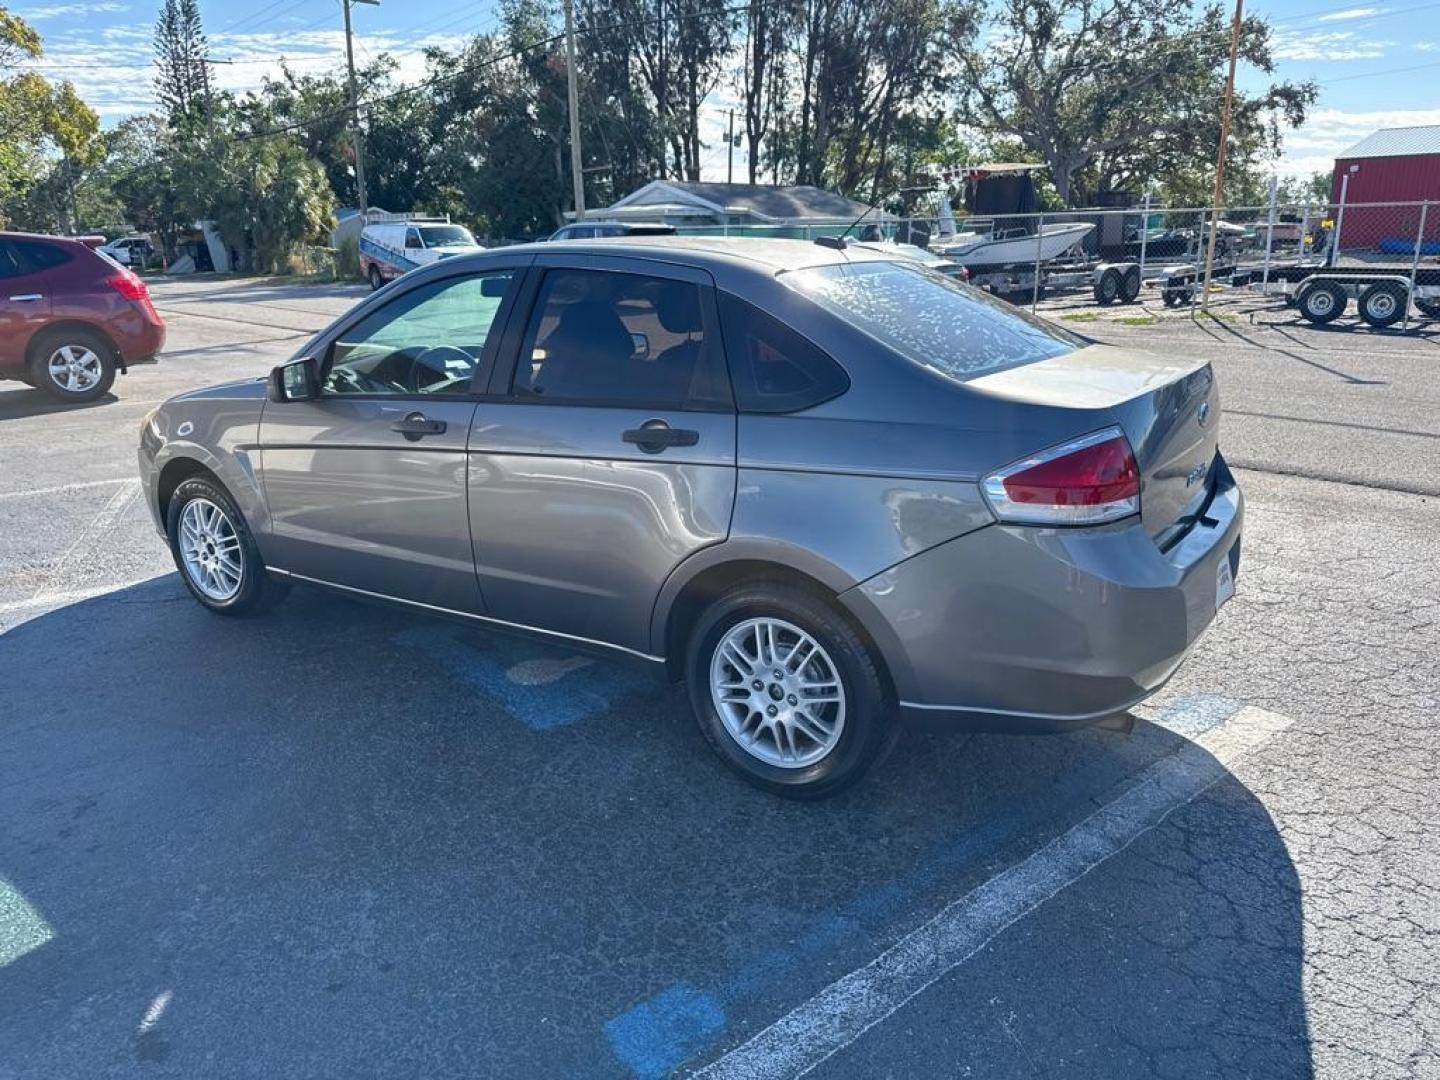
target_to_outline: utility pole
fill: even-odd
[[[727,183],[733,183],[733,152],[735,145],[734,122],[735,117],[733,108],[729,110],[729,132],[727,140]]]
[[[1242,22],[1243,0],[1236,0],[1232,28],[1228,75],[1223,107],[1216,175],[1212,204],[1213,208],[1210,224],[1202,292],[1202,311],[1208,312],[1210,287],[1217,239],[1217,232],[1223,194],[1223,183],[1227,149],[1230,132],[1239,40]]]
[[[214,133],[211,77],[208,69],[208,65],[221,64],[229,65],[234,61],[212,59],[207,56],[202,62],[203,67],[203,80],[204,102],[207,125],[207,133],[213,144],[215,132]]]
[[[354,152],[359,214],[362,226],[366,223],[368,200],[364,172],[363,132],[361,127],[357,85],[355,74],[350,8],[356,3],[361,3],[378,6],[381,0],[341,0],[344,16],[349,101],[352,123],[352,143]]]
[[[573,16],[573,0],[564,0],[567,61],[568,107],[569,113],[571,165],[574,195],[575,221],[583,220],[585,216],[584,185],[579,114]]]

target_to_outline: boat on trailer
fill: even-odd
[[[977,231],[958,234],[931,244],[937,253],[963,264],[972,270],[983,267],[1049,262],[1060,257],[1082,242],[1096,228],[1092,223],[1058,222],[1043,225],[1039,234],[1023,228],[998,229],[988,232]]]

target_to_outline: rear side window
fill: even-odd
[[[60,246],[33,241],[17,240],[12,241],[21,263],[34,272],[46,270],[71,261],[71,254]]]
[[[512,390],[517,398],[600,406],[711,411],[730,408],[719,351],[706,329],[700,287],[682,280],[606,271],[558,269],[545,273],[522,348]]]
[[[18,254],[10,242],[0,241],[0,279],[15,277],[31,272],[21,261]]]
[[[878,262],[840,263],[781,275],[781,280],[907,359],[959,381],[1072,352],[1085,344],[1082,339],[991,296],[914,263]]]
[[[849,376],[834,360],[807,339],[748,302],[722,291],[718,295],[718,305],[737,404],[741,412],[762,413],[785,413],[806,409],[842,394],[849,388]]]

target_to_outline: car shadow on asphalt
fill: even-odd
[[[0,1062],[25,1075],[128,1075],[162,1062],[177,1075],[661,1076],[711,1059],[1069,828],[1188,742],[1161,725],[1042,738],[912,733],[862,785],[826,803],[791,803],[752,790],[724,771],[693,725],[682,691],[613,665],[508,637],[300,590],[266,618],[224,620],[198,608],[172,575],[45,613],[0,636],[6,703],[0,728]],[[1065,1058],[1068,1076],[1166,1075],[1167,1062],[1204,1061],[1206,1075],[1308,1076],[1298,880],[1264,805],[1229,775],[993,942],[914,1005],[933,1020],[904,1038],[915,1067],[864,1057],[886,1046],[886,1024],[825,1067],[831,1075],[1034,1075],[1033,1061]]]
[[[114,393],[107,393],[92,401],[76,403],[59,402],[41,390],[16,383],[12,388],[0,389],[0,421],[25,417],[42,416],[57,413],[68,413],[110,405],[120,400]]]

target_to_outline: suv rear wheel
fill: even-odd
[[[702,732],[723,760],[750,783],[777,794],[795,798],[820,798],[839,792],[859,779],[893,746],[898,730],[893,699],[876,661],[854,629],[824,601],[803,590],[784,585],[759,583],[741,586],[719,599],[702,613],[691,634],[685,665],[687,689]]]
[[[116,357],[112,345],[98,334],[84,329],[42,331],[34,343],[27,381],[59,401],[75,403],[92,401],[102,396],[110,389],[116,374]]]

